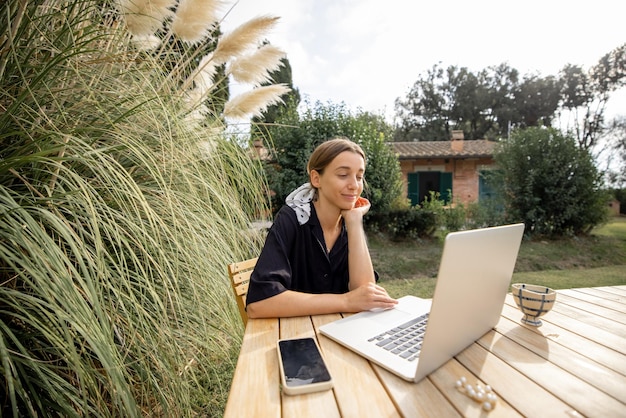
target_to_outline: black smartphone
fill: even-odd
[[[316,342],[313,338],[302,338],[300,339],[282,339],[278,341],[277,347],[280,369],[282,391],[286,394],[293,395],[318,391],[327,390],[332,388],[332,380],[319,348]]]

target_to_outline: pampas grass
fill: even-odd
[[[241,57],[233,60],[228,71],[233,77],[238,82],[251,84],[257,86],[267,82],[271,81],[270,73],[280,68],[281,64],[281,59],[285,57],[285,53],[280,49],[270,44],[265,44],[253,53]]]
[[[251,115],[260,116],[270,105],[284,102],[280,97],[289,92],[289,88],[284,84],[276,84],[267,86],[259,87],[249,91],[240,94],[227,102],[224,107],[224,116],[228,118],[239,119],[245,119]]]
[[[213,53],[211,52],[203,57],[200,61],[197,68],[193,71],[188,80],[184,83],[184,88],[191,86],[200,93],[200,99],[210,93],[215,84],[215,77],[217,73],[217,66],[213,57]]]
[[[147,51],[156,50],[161,44],[161,39],[154,35],[138,35],[132,37],[132,41],[134,45],[138,50]]]
[[[180,39],[185,42],[192,44],[196,44],[206,39],[215,23],[218,19],[218,12],[223,2],[218,0],[180,0],[176,13],[171,26],[172,32]]]
[[[135,417],[146,416],[220,416],[230,387],[219,376],[229,374],[241,340],[242,326],[227,277],[226,264],[258,254],[264,237],[250,227],[251,220],[267,212],[262,168],[226,132],[220,116],[203,111],[202,94],[187,104],[188,91],[181,90],[182,77],[167,71],[161,56],[176,56],[165,42],[160,48],[165,54],[146,54],[133,50],[123,26],[104,26],[101,16],[115,13],[97,0],[57,0],[54,8],[40,9],[35,2],[8,0],[2,7],[3,16],[11,23],[0,29],[6,47],[0,51],[3,68],[0,77],[0,362],[3,371],[1,416]],[[280,85],[252,98],[228,105],[231,113],[240,114],[267,106],[262,99],[274,101],[286,88]],[[200,112],[201,123],[189,123],[190,107]],[[136,24],[139,31],[153,30],[154,26]],[[153,19],[157,15],[136,8]]]
[[[261,16],[244,23],[228,34],[218,39],[216,49],[207,53],[199,45],[206,40],[218,21],[217,13],[223,2],[219,0],[181,0],[178,4],[167,36],[174,36],[176,41],[197,46],[195,50],[184,49],[178,60],[174,57],[169,79],[183,78],[181,92],[187,107],[184,118],[188,122],[201,125],[209,115],[217,116],[215,103],[210,96],[217,85],[224,82],[230,75],[239,82],[248,83],[254,87],[270,81],[270,73],[280,67],[284,52],[274,46],[268,45],[259,46],[263,39],[278,21],[277,17]],[[136,48],[143,51],[155,50],[159,45],[160,40],[153,35],[155,28],[149,25],[160,17],[165,20],[166,14],[157,12],[162,10],[166,2],[162,0],[154,5],[148,0],[121,0],[129,29],[134,35],[132,39]],[[283,85],[270,88],[251,91],[217,106],[224,105],[223,117],[241,119],[258,116],[272,104],[280,102],[280,96],[290,90]],[[171,51],[164,50],[171,44],[169,38],[161,43],[161,49],[158,54],[166,57]],[[220,66],[224,66],[228,69],[220,74]],[[198,60],[198,54],[205,52],[203,56]]]
[[[258,45],[261,41],[275,25],[278,21],[278,17],[266,16],[262,16],[252,19],[239,26],[229,33],[224,35],[219,41],[214,52],[214,58],[217,63],[225,63],[244,54],[249,49],[254,46]]]
[[[176,0],[119,0],[120,7],[121,11],[125,17],[126,25],[130,33],[141,38],[153,35],[157,30],[161,28],[163,21],[172,15],[171,9],[175,4]]]

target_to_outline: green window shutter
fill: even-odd
[[[407,178],[407,183],[408,181],[407,188],[408,195],[407,197],[410,201],[412,206],[419,205],[419,173],[415,172],[411,172],[413,173],[408,173]]]
[[[486,172],[483,171],[479,172],[479,201],[490,198],[494,193],[493,189],[490,186],[487,182],[485,178],[485,173]]]
[[[439,190],[441,198],[446,204],[451,203],[452,191],[452,173],[448,172],[441,172],[440,175],[440,190]]]

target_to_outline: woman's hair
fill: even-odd
[[[365,153],[359,145],[344,137],[335,137],[317,146],[311,155],[307,165],[307,173],[310,174],[314,170],[321,174],[322,174],[324,169],[333,161],[333,159],[343,152],[348,151],[358,154],[366,161]]]

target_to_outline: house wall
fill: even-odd
[[[493,166],[493,158],[471,158],[461,159],[443,158],[441,159],[429,159],[401,160],[400,165],[402,174],[403,186],[403,195],[408,197],[408,173],[423,171],[430,171],[449,172],[453,173],[453,201],[461,202],[465,204],[478,201],[479,197],[479,171]]]

